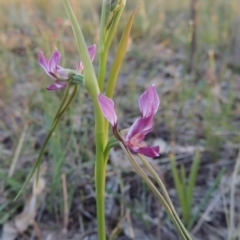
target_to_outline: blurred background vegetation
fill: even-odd
[[[119,78],[115,95],[116,108],[120,118],[121,129],[129,127],[138,114],[137,100],[140,93],[152,83],[156,84],[161,101],[161,106],[155,120],[154,130],[146,140],[152,143],[159,144],[163,154],[152,162],[165,182],[171,197],[180,215],[192,211],[192,216],[188,221],[197,216],[190,228],[196,239],[239,239],[239,223],[233,212],[240,207],[235,200],[239,194],[234,182],[238,175],[237,154],[239,149],[240,135],[240,0],[168,0],[128,0],[111,49],[108,63],[110,67],[124,27],[131,13],[137,5],[141,4],[133,26],[127,54]],[[56,46],[62,54],[61,67],[76,68],[79,58],[71,27],[62,2],[55,0],[18,0],[0,1],[0,163],[0,232],[4,232],[4,226],[15,221],[33,195],[30,186],[18,200],[13,200],[34,163],[51,123],[63,93],[62,91],[53,92],[45,91],[51,80],[36,62],[38,53],[41,49],[48,58]],[[43,159],[42,177],[46,183],[38,195],[38,202],[34,216],[36,221],[25,233],[18,234],[18,239],[95,239],[96,220],[93,179],[94,153],[92,105],[85,90],[80,88],[78,96],[56,130],[48,146]],[[111,155],[107,181],[107,205],[108,233],[111,239],[161,239],[178,239],[174,229],[166,215],[146,186],[128,166],[117,148]],[[88,45],[98,43],[101,6],[101,0],[91,0],[85,1],[71,0],[72,6],[80,24]],[[179,202],[179,189],[173,176],[175,168],[179,168],[182,186],[187,179],[197,155],[200,160],[195,175],[192,205],[183,207]],[[176,164],[170,165],[169,152],[173,153]],[[97,72],[98,61],[97,56],[93,63]],[[224,168],[226,173],[217,176]],[[68,234],[62,233],[62,229],[68,230]],[[66,209],[70,209],[66,217]],[[66,207],[66,194],[68,198]]]

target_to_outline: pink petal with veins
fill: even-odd
[[[43,68],[48,75],[55,80],[57,80],[53,73],[49,72],[49,62],[47,58],[45,56],[41,50],[39,53],[39,55],[38,62],[41,67],[43,67]]]
[[[47,87],[47,90],[56,90],[65,88],[67,85],[67,83],[58,81],[59,82],[56,81],[55,83],[51,84]]]
[[[55,73],[56,70],[59,63],[61,59],[61,55],[59,51],[56,49],[55,49],[52,55],[49,60],[48,67],[49,65],[49,72],[54,73]]]
[[[156,90],[155,85],[153,85],[147,89],[139,98],[139,106],[141,113],[142,117],[147,117],[151,115],[154,115],[157,111],[160,103],[158,95]]]
[[[82,72],[83,68],[83,65],[81,61],[80,61],[77,67],[76,71],[81,72]]]
[[[102,94],[98,94],[98,99],[99,105],[106,119],[110,122],[113,127],[116,126],[117,122],[117,116],[115,112],[114,105],[114,104],[113,100],[107,97]]]
[[[91,61],[93,61],[95,57],[96,51],[96,45],[94,45],[96,44],[92,45],[88,47],[88,51]],[[83,65],[84,64],[80,61],[77,67],[77,71],[80,72],[84,69]]]
[[[88,52],[90,56],[91,61],[93,61],[94,57],[95,59],[96,49],[96,45],[94,44],[88,47]]]
[[[43,52],[41,51],[39,52],[38,61],[39,65],[43,67],[46,72],[48,73],[48,61]]]
[[[134,151],[134,152],[142,154],[149,157],[155,157],[159,156],[160,152],[160,150],[159,146],[155,146],[151,147],[145,146],[147,147],[133,148],[132,147],[132,151]]]
[[[131,139],[132,138],[137,135],[140,137],[141,136],[143,136],[141,140],[144,138],[146,134],[147,134],[151,131],[153,124],[153,120],[152,116],[148,116],[150,117],[140,118],[136,119],[132,126],[130,128],[128,132],[126,137],[126,141],[130,141]]]

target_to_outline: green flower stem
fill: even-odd
[[[145,173],[140,167],[136,161],[133,157],[130,151],[121,143],[120,144],[124,152],[128,158],[130,162],[139,175],[143,178],[149,187],[153,192],[159,200],[165,209],[173,223],[178,231],[180,235],[183,240],[187,240],[190,238],[187,238],[182,230],[182,229],[177,220],[176,220],[171,208],[168,204],[164,198],[154,185],[152,182]]]
[[[96,98],[93,98],[94,102],[95,114],[95,130],[96,150],[96,154],[95,175],[96,199],[97,205],[97,211],[98,233],[98,239],[101,240],[105,240],[106,238],[105,227],[106,227],[105,222],[105,193],[106,171],[106,165],[107,161],[105,160],[104,151],[106,144],[107,137],[106,134],[104,120],[102,113],[100,109]]]
[[[54,120],[50,130],[47,136],[46,140],[45,140],[40,152],[39,156],[37,160],[37,164],[39,160],[39,167],[41,162],[42,156],[43,154],[46,146],[51,136],[59,122],[64,113],[67,109],[76,95],[79,86],[75,85],[72,93],[68,100],[64,97],[63,101],[61,102],[64,104],[61,104],[56,115],[55,120]],[[40,166],[37,171],[37,181],[38,181],[40,170]],[[70,88],[71,87],[69,87],[66,92],[68,93]]]
[[[98,234],[98,240],[106,240],[105,209],[105,192],[106,174],[106,170],[108,154],[104,152],[108,141],[108,128],[109,124],[106,121],[99,106],[98,101],[98,97],[96,93],[95,95],[91,95],[93,102],[95,114],[95,130],[96,152],[95,175],[96,200],[97,206],[97,212]]]
[[[157,182],[163,193],[163,195],[165,199],[172,211],[177,221],[185,235],[189,240],[191,239],[191,237],[181,221],[177,214],[175,209],[173,205],[166,189],[163,183],[156,172],[155,171],[149,163],[142,154],[138,154],[139,157],[145,166],[152,175],[154,178],[156,182]]]
[[[95,170],[95,183],[96,193],[97,213],[97,219],[98,227],[97,225],[98,231],[98,239],[101,240],[105,240],[106,238],[106,234],[105,227],[106,229],[105,218],[105,189],[106,175],[106,171],[107,161],[105,161],[103,154],[103,152],[96,151],[96,155],[97,155],[96,159]]]
[[[82,60],[84,68],[84,84],[90,95],[93,101],[95,116],[95,130],[96,152],[95,179],[96,190],[97,212],[98,234],[98,240],[106,240],[105,225],[105,208],[104,204],[105,196],[105,179],[106,169],[104,155],[104,151],[107,141],[108,137],[106,133],[106,126],[104,118],[98,103],[98,93],[100,93],[98,82],[94,71],[93,66],[88,53],[87,48],[82,32],[74,14],[70,4],[68,0],[63,0],[64,5],[71,21],[75,37],[77,41],[78,50]]]
[[[70,89],[71,84],[68,84],[66,90],[64,91],[64,95],[59,107],[53,121],[52,126],[54,123],[54,122],[57,118],[63,107],[66,102]]]
[[[77,84],[73,84],[75,85],[74,88],[73,92],[69,98],[65,105],[63,103],[62,108],[60,111],[60,112],[57,113],[57,118],[61,117],[66,110],[67,109],[74,98],[76,94],[79,87],[79,85]]]

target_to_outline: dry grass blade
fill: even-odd
[[[46,182],[44,178],[42,177],[43,173],[43,170],[41,175],[38,181],[38,186],[34,180],[32,191],[32,195],[30,196],[29,197],[25,203],[23,211],[18,215],[11,221],[4,224],[3,229],[2,240],[12,240],[16,239],[17,235],[20,233],[22,233],[27,230],[28,226],[35,225],[35,218],[39,203],[39,196],[42,195],[45,189]]]
[[[24,141],[26,137],[27,131],[29,125],[27,121],[24,124],[23,130],[20,137],[17,147],[17,148],[14,155],[10,168],[8,174],[9,177],[12,177],[16,167],[19,156],[21,152],[21,150],[23,146]]]
[[[132,166],[125,155],[124,154],[121,150],[117,150],[111,149],[110,154],[110,158],[113,164],[117,167],[125,171],[131,171],[135,172],[134,168]],[[156,172],[161,179],[163,182],[164,180],[163,174],[161,169],[158,165],[152,158],[146,157],[146,158],[148,162]],[[152,175],[145,166],[137,155],[135,155],[135,158],[140,167],[145,171],[148,176],[152,177]]]
[[[63,172],[62,175],[62,185],[63,191],[64,207],[64,227],[63,232],[66,233],[67,233],[68,221],[69,223],[68,219],[69,213],[68,198],[67,186],[66,181],[66,176]]]
[[[135,233],[134,229],[132,225],[131,214],[130,216],[130,211],[128,208],[126,211],[126,221],[123,227],[123,230],[128,237],[130,237],[130,239],[135,239]]]
[[[239,172],[240,162],[240,149],[238,155],[236,162],[232,176],[232,181],[230,193],[230,202],[229,223],[228,236],[228,240],[229,240],[233,239],[233,235],[234,235],[236,229],[235,222],[235,187],[237,176]]]

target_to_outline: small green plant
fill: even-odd
[[[176,163],[175,157],[172,153],[170,156],[171,167],[176,188],[180,203],[183,221],[188,230],[191,230],[196,220],[199,218],[201,211],[217,187],[226,169],[222,169],[218,174],[211,187],[207,191],[204,197],[196,207],[193,212],[193,197],[196,181],[197,176],[201,158],[201,154],[197,151],[194,157],[190,172],[189,178],[187,180],[185,167],[182,164],[180,167],[180,171],[178,171]]]
[[[182,164],[179,172],[177,169],[176,161],[174,155],[170,155],[172,173],[173,173],[174,180],[178,195],[179,198],[183,221],[186,226],[188,226],[189,222],[191,221],[192,215],[191,210],[192,212],[193,197],[193,193],[195,185],[201,158],[199,152],[196,152],[191,168],[190,173],[188,180],[187,181],[185,168]]]

